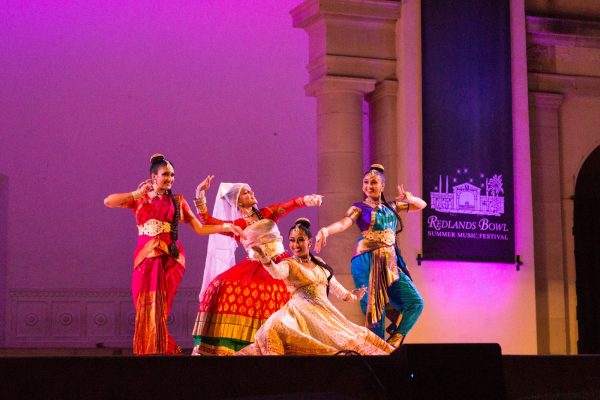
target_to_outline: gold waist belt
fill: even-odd
[[[171,230],[171,225],[169,222],[165,222],[154,219],[147,220],[143,225],[138,225],[138,234],[141,235],[152,236],[156,236],[162,233],[169,233]]]
[[[363,231],[362,235],[365,240],[372,243],[372,244],[379,243],[389,246],[393,245],[395,242],[395,232],[391,229],[387,229],[382,231],[377,231],[371,230]]]

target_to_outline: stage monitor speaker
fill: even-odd
[[[501,350],[499,344],[405,344],[395,351],[392,355],[399,358],[404,381],[408,382],[408,398],[412,400],[435,399],[458,399],[465,400],[469,399],[502,400],[506,399]]]

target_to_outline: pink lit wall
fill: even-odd
[[[105,208],[102,201],[109,192],[131,191],[148,175],[149,155],[160,151],[173,161],[177,172],[175,189],[191,201],[196,184],[208,174],[215,174],[216,185],[208,195],[211,208],[219,181],[247,181],[255,189],[260,206],[316,190],[314,99],[305,96],[307,40],[303,31],[292,28],[289,12],[299,0],[215,0],[158,2],[136,1],[129,2],[86,0],[66,1],[5,2],[0,11],[0,174],[7,176],[3,207],[7,207],[7,239],[7,288],[129,288],[136,233],[132,212]],[[199,238],[183,227],[182,240],[187,252],[188,268],[182,287],[200,287],[207,238]],[[315,219],[315,210],[306,210],[287,217],[281,223],[285,227],[302,214]]]

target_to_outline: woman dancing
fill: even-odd
[[[404,338],[416,322],[423,309],[423,300],[413,283],[396,243],[396,233],[402,230],[402,222],[399,214],[404,211],[414,211],[423,209],[427,204],[421,199],[404,190],[403,185],[398,185],[398,195],[394,201],[386,201],[383,192],[385,186],[384,167],[378,164],[373,164],[363,177],[362,189],[366,200],[353,204],[342,219],[319,230],[316,239],[315,251],[319,252],[321,247],[325,245],[328,236],[344,231],[356,223],[362,234],[358,241],[356,251],[351,263],[351,271],[356,287],[368,286],[368,295],[360,301],[361,309],[366,315],[367,323],[375,333],[384,338],[384,323],[387,308],[388,317],[393,323],[386,329],[390,335],[387,342],[396,348],[403,342]]]
[[[275,279],[267,273],[260,262],[249,257],[229,268],[230,264],[234,262],[234,246],[229,247],[221,245],[215,249],[208,248],[205,280],[208,284],[201,294],[200,304],[193,333],[195,340],[193,355],[231,355],[253,342],[254,335],[267,318],[285,304],[290,299],[284,281]],[[264,219],[276,221],[291,211],[306,206],[317,206],[321,204],[321,195],[306,195],[260,209],[256,208],[257,202],[251,187],[243,183],[221,183],[215,204],[215,211],[222,214],[210,216],[207,211],[204,191],[209,187],[213,177],[209,177],[198,186],[195,202],[200,219],[203,223],[214,224],[231,222],[240,228],[245,229]],[[289,253],[283,252],[278,256],[277,261],[290,257]],[[269,236],[265,236],[262,240],[266,242],[271,240]],[[229,239],[230,244],[235,245],[234,239]],[[216,218],[222,215],[227,220]],[[208,264],[214,261],[217,266]]]
[[[133,352],[137,355],[164,354],[181,354],[181,349],[167,331],[167,320],[176,291],[185,270],[185,258],[183,249],[178,239],[178,226],[180,221],[187,223],[199,235],[226,232],[238,235],[242,234],[241,229],[227,222],[216,226],[204,226],[198,221],[181,195],[173,194],[171,190],[175,177],[173,165],[162,154],[156,154],[151,157],[150,173],[152,178],[141,183],[135,191],[131,192],[111,194],[105,198],[104,203],[109,208],[120,207],[133,209],[138,227],[138,244],[134,254],[134,267],[132,281],[132,294],[136,315],[133,342]]]
[[[282,279],[291,293],[291,299],[279,310],[270,316],[256,333],[254,343],[241,350],[235,355],[333,355],[340,351],[350,351],[365,355],[386,355],[392,352],[394,348],[368,329],[351,323],[330,301],[327,296],[330,291],[338,298],[344,301],[358,301],[365,295],[366,288],[356,289],[351,292],[344,288],[333,276],[333,270],[323,260],[311,254],[312,238],[309,219],[299,218],[289,230],[289,246],[294,256],[276,263],[268,251],[273,245],[268,245],[255,238],[269,236],[278,241],[282,241],[277,227],[272,221],[261,221],[246,230],[246,238],[242,242],[253,250],[271,276],[276,279]]]

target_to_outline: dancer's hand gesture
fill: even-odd
[[[271,263],[271,258],[266,255],[263,250],[260,246],[253,246],[252,249],[255,253],[257,257],[257,258],[262,264],[267,265]]]
[[[246,239],[246,236],[244,232],[241,228],[236,225],[232,223],[223,223],[223,228],[226,232],[230,232],[231,233],[235,236],[239,236],[240,239]]]
[[[359,301],[363,298],[367,291],[367,287],[363,286],[362,287],[354,289],[350,292],[355,296],[356,296],[357,301]]]
[[[305,195],[303,199],[306,206],[320,206],[322,203],[322,198],[323,196],[315,194],[311,194],[313,195]]]
[[[197,186],[195,194],[196,194],[196,198],[199,198],[205,190],[209,189],[211,183],[214,178],[214,175],[209,175]]]
[[[409,203],[410,203],[413,197],[412,193],[404,189],[403,184],[401,184],[397,186],[398,190],[398,195],[395,199],[395,200],[404,202]]]
[[[137,199],[142,197],[153,190],[154,190],[151,178],[146,180],[142,181],[134,192],[132,192],[134,199]]]
[[[326,241],[328,234],[328,229],[324,227],[319,230],[316,237],[315,244],[315,252],[318,253],[320,252],[321,248],[322,247],[326,245]]]

